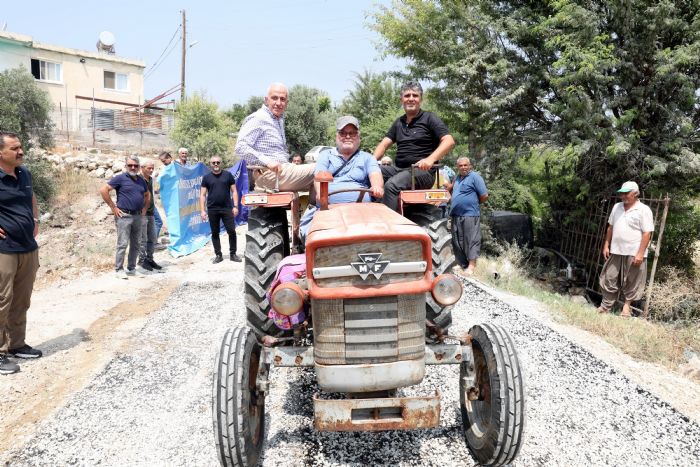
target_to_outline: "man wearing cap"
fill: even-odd
[[[643,296],[646,278],[646,264],[647,250],[654,227],[653,213],[649,207],[638,200],[639,190],[637,183],[633,181],[626,181],[618,191],[621,202],[615,204],[610,215],[604,243],[602,253],[606,261],[603,267],[599,281],[602,294],[602,302],[597,311],[601,313],[609,313],[621,290],[624,303],[620,316],[631,317],[630,306],[632,301],[640,300]]]
[[[323,150],[320,154],[316,163],[315,173],[324,172],[331,172],[334,181],[329,184],[329,192],[345,189],[370,189],[372,197],[381,198],[384,194],[382,174],[377,160],[369,153],[360,150],[360,125],[358,119],[352,116],[342,116],[336,122],[336,148]],[[358,199],[359,193],[355,192],[335,194],[329,198],[329,203],[352,203]],[[315,211],[313,205],[305,213],[301,221],[300,229],[304,237]],[[371,202],[369,194],[364,194],[362,202]],[[316,183],[316,191],[320,191],[320,183]]]
[[[312,191],[313,187],[314,169],[314,164],[303,164],[299,165],[289,162],[290,156],[288,152],[284,124],[284,114],[288,101],[288,91],[285,85],[281,83],[273,83],[268,89],[264,100],[264,104],[261,108],[244,119],[241,126],[235,148],[235,152],[245,160],[248,166],[266,167],[268,171],[253,170],[251,174],[256,190],[274,189],[277,181],[280,191],[310,191],[310,199],[314,198]]]
[[[435,176],[434,164],[438,162],[455,146],[455,142],[444,122],[434,113],[421,110],[421,105],[423,90],[419,82],[409,81],[401,87],[401,100],[405,113],[393,123],[386,135],[373,152],[378,161],[384,156],[386,150],[396,142],[397,146],[395,166],[382,166],[381,168],[385,184],[384,204],[397,212],[400,192],[411,188],[411,166],[415,164],[415,184],[417,189],[428,189],[434,184]]]

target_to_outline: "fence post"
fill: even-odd
[[[658,260],[660,253],[661,244],[663,236],[670,200],[667,193],[663,201],[664,201],[664,207],[656,243],[656,247],[650,275],[649,284],[647,288],[644,309],[642,314],[643,318],[647,319],[649,312],[649,308]]]

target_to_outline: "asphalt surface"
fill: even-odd
[[[241,269],[237,269],[181,285],[132,337],[129,346],[118,353],[89,384],[70,398],[67,404],[43,422],[29,442],[11,454],[9,466],[89,465],[128,466],[180,465],[217,466],[211,415],[211,383],[215,356],[225,329],[244,322]],[[526,441],[514,465],[530,466],[637,465],[700,465],[700,426],[633,383],[611,367],[525,313],[514,309],[468,283],[462,300],[453,310],[455,325],[453,332],[463,332],[476,323],[489,322],[503,326],[513,337],[526,377]],[[267,407],[266,444],[262,466],[290,465],[402,465],[473,465],[462,434],[458,389],[458,366],[429,367],[423,384],[399,391],[403,395],[430,394],[438,387],[443,396],[440,428],[419,431],[368,433],[318,433],[312,427],[312,395],[318,391],[312,369],[273,369]]]

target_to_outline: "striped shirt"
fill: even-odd
[[[283,117],[277,118],[264,104],[260,109],[246,117],[242,123],[235,148],[235,152],[245,160],[248,165],[265,166],[273,162],[287,163],[289,156],[287,149]]]

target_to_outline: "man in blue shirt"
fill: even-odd
[[[21,142],[16,134],[8,132],[0,132],[0,374],[10,374],[19,371],[19,366],[8,359],[8,354],[20,358],[37,358],[42,356],[42,352],[27,345],[25,341],[26,327],[26,317],[29,306],[35,278],[39,266],[38,247],[35,238],[38,234],[38,208],[36,198],[33,192],[32,178],[30,172],[22,165],[24,156]]]
[[[359,121],[354,116],[343,116],[336,121],[336,148],[324,150],[320,153],[316,164],[315,173],[324,172],[330,172],[333,176],[333,182],[329,184],[329,192],[345,189],[363,188],[371,190],[371,196],[382,198],[384,194],[382,174],[377,160],[369,153],[359,150],[360,138]],[[360,195],[357,191],[332,195],[329,199],[329,204],[340,203],[355,203]],[[305,213],[301,220],[300,231],[304,237],[315,212],[314,206],[311,206]],[[370,202],[371,198],[369,194],[365,193],[362,202]],[[320,191],[320,183],[316,183],[316,192]]]
[[[452,244],[456,259],[466,275],[472,275],[476,266],[476,261],[480,253],[481,240],[480,217],[480,204],[488,200],[488,192],[483,178],[476,172],[472,171],[472,166],[468,158],[462,157],[457,160],[458,174],[453,184],[447,183],[446,187],[452,194],[451,206],[452,228]]]
[[[136,275],[136,262],[140,247],[141,239],[142,216],[145,215],[150,202],[150,194],[145,180],[139,176],[140,163],[138,156],[132,155],[126,158],[126,172],[115,176],[100,188],[100,194],[114,214],[117,231],[117,245],[115,259],[115,267],[117,278],[124,279]],[[129,248],[127,263],[127,271],[124,271],[123,264],[128,244]],[[110,197],[110,190],[116,190],[117,196],[116,204]],[[139,273],[149,272],[144,270]]]

